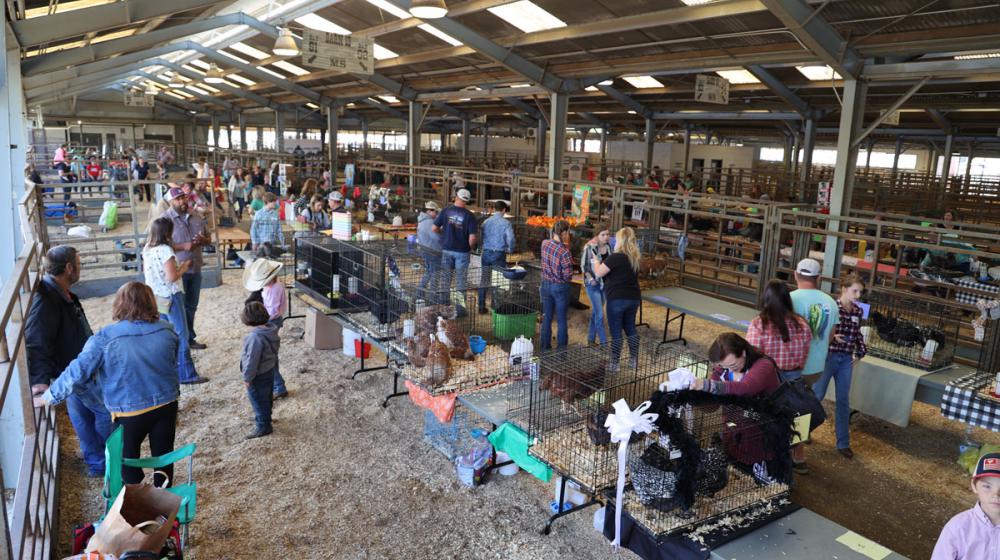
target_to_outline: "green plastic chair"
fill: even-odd
[[[106,513],[123,488],[122,466],[156,470],[179,462],[186,458],[188,459],[188,478],[186,484],[175,484],[166,490],[182,498],[181,505],[176,518],[183,528],[182,545],[186,546],[189,533],[189,525],[196,517],[197,486],[193,479],[193,456],[197,445],[192,443],[161,456],[155,457],[123,458],[123,427],[117,427],[108,438],[105,445],[105,454],[106,462],[103,495],[106,501]]]

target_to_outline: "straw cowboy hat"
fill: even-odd
[[[274,278],[276,277],[282,266],[282,263],[261,258],[255,260],[245,268],[243,276],[243,284],[246,290],[253,292],[261,290],[266,285]]]

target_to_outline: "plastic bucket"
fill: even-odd
[[[343,336],[343,352],[346,356],[353,357],[357,357],[357,352],[355,344],[356,341],[360,341],[361,337],[360,334],[354,331],[344,328],[342,332]]]
[[[370,343],[364,342],[360,339],[356,339],[354,342],[354,355],[357,357],[362,357],[366,359],[370,357],[371,345]]]
[[[529,339],[533,337],[536,331],[537,313],[509,315],[504,315],[493,312],[492,317],[494,335],[497,339],[507,341],[516,339],[519,336],[524,336]]]
[[[496,470],[503,476],[512,476],[517,474],[520,469],[516,463],[511,463],[511,464],[500,467]],[[501,452],[497,452],[497,456],[496,460],[498,464],[504,463],[510,461],[510,457],[505,453]]]

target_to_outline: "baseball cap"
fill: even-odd
[[[164,197],[167,202],[180,198],[187,196],[182,189],[178,188],[170,188]]]
[[[341,192],[335,190],[330,193],[328,197],[330,200],[341,201],[343,200],[343,196]]]
[[[439,205],[434,201],[427,201],[424,206],[425,209],[429,210],[438,211],[439,209]]]
[[[977,479],[987,477],[1000,477],[1000,453],[988,453],[979,458],[973,477],[973,479]]]
[[[813,277],[820,276],[821,272],[821,266],[819,262],[810,258],[800,260],[796,267],[796,273],[805,276]]]
[[[459,189],[457,193],[457,197],[463,201],[467,202],[471,200],[471,193],[466,189]]]

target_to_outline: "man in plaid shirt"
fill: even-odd
[[[541,247],[542,269],[542,283],[540,288],[543,316],[540,334],[540,349],[545,350],[551,348],[551,325],[554,317],[558,328],[557,341],[557,348],[565,348],[568,343],[567,313],[570,301],[570,283],[573,277],[573,266],[571,253],[562,239],[564,233],[568,233],[570,227],[566,221],[561,220],[553,226],[550,239],[543,241]]]
[[[276,209],[277,196],[269,192],[262,195],[265,205],[263,209],[255,213],[250,230],[252,249],[256,252],[259,246],[267,241],[272,247],[276,249],[284,246],[284,238],[278,213]]]

